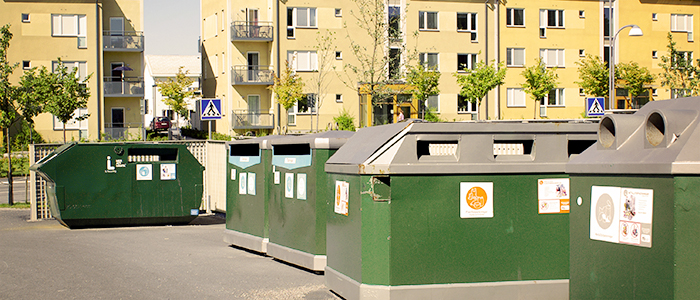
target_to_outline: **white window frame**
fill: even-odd
[[[342,9],[340,8],[335,8],[335,17],[342,17]]]
[[[27,70],[31,69],[31,61],[29,60],[23,60],[22,63],[23,70]],[[25,62],[27,65],[29,66],[25,66]]]
[[[51,27],[52,36],[57,37],[85,37],[87,33],[87,15],[69,14],[51,14]],[[74,29],[75,29],[75,33],[69,32],[65,32],[66,26],[71,24],[71,22]]]
[[[585,49],[579,49],[579,57],[585,57]]]
[[[585,17],[585,11],[583,10],[579,10],[579,18],[584,19]]]
[[[88,74],[88,66],[86,61],[62,61],[68,72],[69,73],[73,71],[73,69],[77,69],[76,76],[81,82],[85,80],[85,79]],[[58,65],[58,61],[52,61],[52,72],[55,72],[55,70]]]
[[[318,16],[316,7],[291,7],[287,8],[293,10],[293,21],[292,26],[296,28],[317,28],[318,24]],[[306,21],[306,25],[299,25],[300,21],[299,17],[303,10],[304,20]]]
[[[88,130],[88,120],[84,119],[79,121],[75,119],[85,115],[89,113],[87,108],[79,108],[74,111],[73,117],[65,125],[66,130]],[[53,116],[53,131],[59,131],[63,130],[63,123],[55,115],[51,115]],[[110,114],[111,117],[111,111]]]
[[[671,14],[671,23],[670,27],[672,32],[692,32],[693,24],[693,14]]]
[[[439,13],[436,11],[419,11],[419,30],[432,31],[438,31],[439,29]],[[428,28],[429,20],[429,16],[433,16],[434,14],[435,20],[435,28]],[[422,23],[421,21],[422,18]]]
[[[287,113],[287,125],[290,126],[295,126],[296,124],[297,106],[296,104],[290,108]]]
[[[656,13],[652,13],[652,21],[656,21],[658,20],[658,16],[657,18],[658,14]]]
[[[544,63],[546,67],[556,67],[561,68],[565,67],[565,49],[540,49],[540,58],[542,58],[542,62]],[[550,55],[553,51],[557,53],[552,57],[556,61],[552,62],[550,58]]]
[[[462,13],[458,12],[457,15],[457,24],[459,24],[459,16],[462,15],[466,15],[467,21],[467,28],[465,29],[461,29],[457,28],[458,33],[459,32],[465,32],[470,33],[470,38],[471,42],[478,42],[478,17],[477,13],[471,12],[464,12]]]
[[[338,103],[343,103],[343,99],[342,94],[336,94],[335,102]]]
[[[507,67],[524,67],[525,61],[525,48],[506,48],[506,61]],[[522,53],[521,57],[522,59],[522,64],[515,64],[516,58],[515,54],[519,54],[517,53]],[[516,53],[516,50],[523,50],[521,51],[517,51]]]
[[[308,72],[318,71],[318,59],[316,51],[298,50],[291,50],[287,52],[287,59],[290,63],[290,67],[295,71]],[[306,60],[299,59],[303,56]],[[300,62],[305,62],[304,64],[300,64]]]
[[[525,17],[524,8],[507,8],[506,11],[507,16],[506,17],[506,26],[509,27],[525,27]],[[522,11],[522,16],[523,14],[522,20],[522,24],[514,24],[515,20],[515,11]],[[507,22],[509,16],[512,24],[507,24]]]
[[[562,9],[540,9],[540,28],[565,28],[565,11]],[[549,12],[554,10],[555,14],[555,19],[554,21],[555,25],[550,25],[549,18]]]
[[[440,113],[440,95],[431,95],[425,100],[425,104],[426,108],[433,108],[437,109],[435,111],[436,113]],[[437,105],[428,105],[432,102]]]
[[[318,99],[318,98],[317,94],[313,93],[306,93],[305,96],[307,99],[310,95],[314,95],[315,99],[313,106],[310,106],[308,111],[302,112],[299,109],[299,102],[295,102],[295,111],[297,115],[317,115],[316,106]]]
[[[654,59],[658,58],[658,51],[656,50],[652,50],[652,58]]]
[[[527,100],[526,94],[522,88],[507,88],[507,107],[526,107],[526,98]]]
[[[459,104],[461,95],[457,94],[457,110],[458,114],[472,114],[477,113],[478,109],[478,103],[471,103],[471,102],[467,105],[466,109],[462,108]]]
[[[458,53],[457,56],[457,71],[460,72],[467,72],[464,70],[469,69],[467,70],[472,70],[476,67],[474,63],[478,63],[478,54],[474,53]],[[461,67],[459,57],[462,56],[467,56],[467,63],[464,69],[462,68]]]
[[[546,105],[542,105],[544,106],[549,107],[565,107],[565,89],[563,88],[555,88],[546,95],[543,100]],[[549,97],[553,92],[555,95],[554,104],[550,104],[550,97]]]
[[[25,23],[29,23],[31,22],[31,18],[29,13],[22,13],[21,16],[21,22]],[[25,17],[26,15],[26,19]]]
[[[421,64],[425,64],[426,67],[430,68],[434,66],[435,67],[435,71],[439,71],[440,65],[439,53],[430,52],[421,52],[423,53],[419,53],[419,61]],[[437,62],[433,65],[430,64],[430,59],[431,57],[435,57],[435,62]]]

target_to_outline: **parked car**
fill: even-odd
[[[152,120],[151,125],[151,130],[156,131],[164,131],[168,130],[171,126],[171,122],[169,118],[167,117],[156,117]]]

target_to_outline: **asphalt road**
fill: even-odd
[[[266,256],[227,246],[223,241],[224,221],[221,217],[201,216],[192,223],[200,225],[69,230],[54,220],[28,222],[30,210],[0,209],[0,299],[315,299],[319,300],[340,299],[325,288],[323,276],[282,263]]]
[[[24,190],[28,185],[26,181],[24,176],[18,177],[14,176],[13,179],[13,187],[14,203],[23,203],[28,200],[27,196],[30,191],[28,189]],[[7,178],[0,178],[0,204],[8,204],[8,194],[9,186]]]

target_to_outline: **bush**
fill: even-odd
[[[29,157],[14,157],[12,160],[12,172],[13,176],[25,176],[29,174]],[[8,159],[3,157],[0,161],[0,177],[8,177]]]
[[[21,130],[16,134],[12,138],[12,151],[28,151],[28,146],[31,142],[30,135],[31,130],[31,138],[33,138],[34,144],[39,144],[45,142],[42,136],[26,123],[27,122],[22,121]],[[2,153],[7,153],[7,141],[4,136],[2,139]]]
[[[351,115],[349,113],[346,109],[343,109],[340,114],[339,116],[333,118],[337,125],[339,130],[356,131],[356,128],[354,124],[354,117]]]
[[[435,113],[436,109],[434,108],[427,107],[424,118],[425,121],[432,122],[445,122],[447,121],[442,119]]]

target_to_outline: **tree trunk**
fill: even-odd
[[[8,158],[8,203],[10,206],[14,205],[13,192],[12,170],[11,147],[10,131],[9,126],[6,131],[7,148]]]
[[[66,143],[66,135],[65,122],[63,122],[62,128],[63,132],[63,136],[64,144]]]

